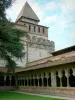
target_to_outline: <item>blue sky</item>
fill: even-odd
[[[65,48],[70,46],[75,45],[75,0],[27,0],[28,2],[39,18],[40,19],[40,23],[39,24],[46,26],[50,27],[49,28],[48,33],[48,38],[49,40],[53,40],[55,43],[55,49],[57,50]],[[11,19],[14,23],[19,13],[23,6],[26,1],[26,0],[16,0],[16,1],[12,6],[12,7],[7,10],[6,9],[7,18]]]

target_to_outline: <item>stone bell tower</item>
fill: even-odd
[[[51,53],[55,50],[55,46],[53,41],[48,40],[48,27],[37,24],[41,21],[39,19],[33,10],[28,3],[29,2],[26,2],[19,14],[16,20],[16,28],[17,28],[26,32],[27,32],[27,36],[25,37],[23,37],[23,41],[25,50],[25,56],[22,60],[22,62],[18,61],[17,62],[18,66],[22,66],[25,67],[27,63],[37,60],[50,56],[51,56]]]

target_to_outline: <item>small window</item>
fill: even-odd
[[[44,32],[44,27],[43,29],[43,34]]]
[[[34,33],[36,31],[36,27],[34,25]]]
[[[40,27],[38,27],[38,32],[40,32]]]
[[[31,31],[31,25],[29,25],[29,31]]]

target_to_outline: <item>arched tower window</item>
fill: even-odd
[[[40,27],[38,27],[38,31],[40,34]]]
[[[29,25],[29,31],[31,31],[31,25]]]
[[[36,26],[34,26],[34,33],[36,30]]]
[[[44,26],[43,28],[43,34],[44,32]]]

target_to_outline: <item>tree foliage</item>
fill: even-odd
[[[24,48],[22,42],[21,43],[21,39],[25,34],[25,32],[14,28],[15,24],[10,22],[6,19],[5,13],[5,9],[9,7],[12,3],[13,0],[0,0],[0,57],[4,59],[5,61],[6,59],[6,66],[8,69],[9,70],[13,69],[11,70],[14,71],[14,69],[16,66],[16,61],[15,63],[14,58],[22,58],[24,55],[24,51],[23,53]]]
[[[15,0],[0,0],[0,20],[5,20],[6,18],[5,14],[5,10],[10,7]]]

